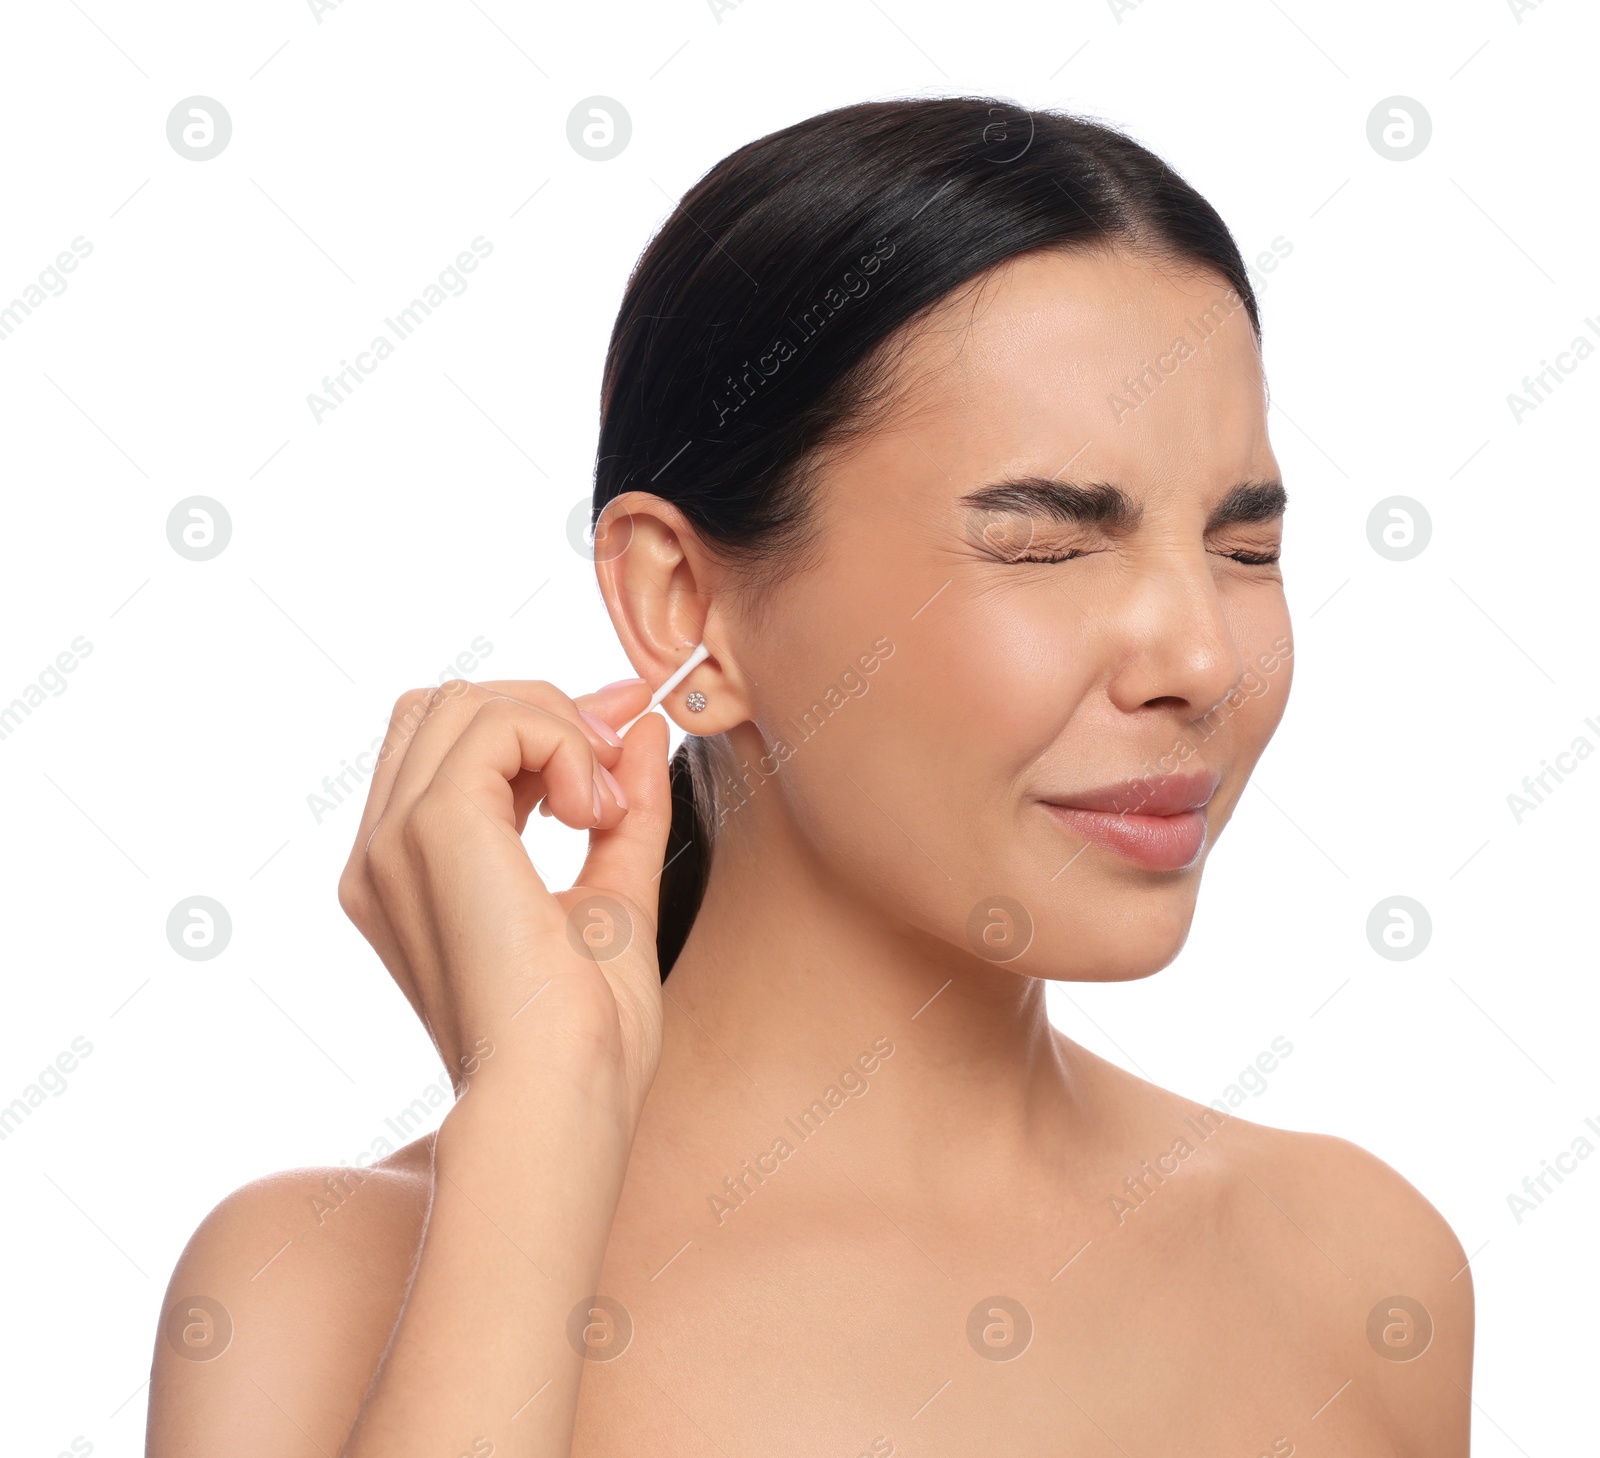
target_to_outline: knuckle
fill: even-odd
[[[401,838],[408,854],[414,863],[421,863],[450,836],[453,817],[453,807],[435,785],[431,785],[418,796],[401,828]]]
[[[563,691],[546,680],[527,680],[510,686],[514,691],[504,695],[522,706],[540,712],[553,712],[572,703]]]
[[[539,712],[535,707],[506,695],[494,695],[486,698],[477,708],[475,717],[485,718],[501,724],[512,724],[530,714]]]
[[[403,842],[404,830],[403,823],[398,824],[389,817],[381,819],[369,838],[364,851],[364,861],[378,874],[380,881],[387,878],[404,864],[408,849]]]
[[[431,697],[430,691],[426,689],[414,688],[402,693],[396,700],[391,711],[391,723],[398,724],[413,720],[424,712]]]
[[[345,915],[359,928],[365,926],[370,920],[372,908],[372,892],[363,867],[353,859],[347,865],[338,880],[337,889],[338,902]]]
[[[523,731],[548,733],[553,730],[555,735],[549,746],[551,751],[564,747],[588,749],[587,739],[574,722],[552,708],[505,696],[487,698],[478,708],[474,717],[496,734],[516,734],[520,740]]]
[[[396,701],[391,712],[389,729],[380,753],[385,757],[404,745],[425,720],[429,712],[432,700],[432,692],[426,689],[412,689],[402,694]]]

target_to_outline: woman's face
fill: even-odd
[[[729,817],[796,835],[811,862],[881,919],[916,927],[1020,973],[1051,978],[1116,979],[1147,975],[1172,960],[1188,932],[1202,867],[1284,709],[1292,674],[1292,637],[1279,566],[1283,497],[1268,436],[1261,362],[1246,311],[1222,279],[1120,252],[1024,254],[946,304],[916,337],[896,376],[909,390],[890,418],[829,469],[819,490],[817,564],[772,588],[731,644],[755,696],[755,715],[730,735],[747,769]]]

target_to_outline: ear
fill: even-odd
[[[705,641],[710,655],[673,690],[660,706],[681,729],[699,735],[719,734],[748,720],[755,711],[747,682],[736,667],[730,581],[727,573],[678,507],[645,491],[628,491],[608,502],[595,531],[594,558],[598,582],[616,633],[636,673],[655,689],[683,663],[698,642]],[[706,707],[698,713],[688,710],[685,700],[692,691],[705,695]]]

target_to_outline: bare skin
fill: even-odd
[[[1439,1213],[1394,1170],[1345,1141],[1258,1127],[1154,1087],[1077,1047],[1045,1019],[1044,980],[1126,980],[1158,971],[1184,944],[1205,862],[1285,708],[1294,655],[1277,554],[1282,514],[1217,520],[1239,484],[1276,481],[1256,342],[1219,280],[1128,254],[1041,253],[1016,260],[939,310],[900,364],[904,388],[892,415],[828,465],[817,500],[818,538],[804,567],[752,598],[670,504],[633,492],[612,506],[628,548],[597,566],[613,623],[638,672],[659,683],[703,637],[713,652],[665,706],[686,729],[726,734],[749,770],[719,835],[707,897],[667,984],[659,984],[651,934],[667,821],[664,723],[647,715],[619,747],[578,713],[621,724],[646,702],[642,681],[574,698],[534,682],[452,687],[377,774],[340,897],[423,1018],[465,1090],[439,1130],[365,1172],[298,1170],[238,1190],[204,1221],[175,1271],[168,1304],[201,1293],[228,1310],[234,1334],[215,1360],[187,1360],[158,1338],[151,1401],[151,1454],[324,1455],[907,1454],[1467,1455],[1473,1307],[1465,1254]],[[1041,802],[1142,775],[1186,744],[1179,771],[1215,774],[1203,851],[1184,869],[1153,871],[1083,837]],[[1118,487],[1131,510],[1097,524],[961,502],[975,488],[1020,476]],[[541,796],[567,825],[597,828],[579,886],[554,895],[539,883],[515,835]],[[630,907],[636,924],[623,954],[598,962],[575,951],[567,926],[595,893]],[[1026,910],[1026,950],[998,961],[975,913],[1001,894]],[[1135,407],[1122,382],[1183,335],[1194,347]],[[573,1307],[592,1311],[588,1361],[566,1336]]]

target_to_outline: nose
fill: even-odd
[[[1122,638],[1122,655],[1108,689],[1116,707],[1129,714],[1148,707],[1166,707],[1192,720],[1203,716],[1240,683],[1247,665],[1203,551],[1165,553],[1137,576],[1118,625]]]

